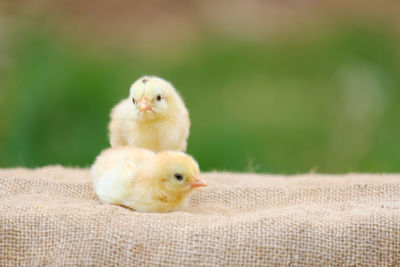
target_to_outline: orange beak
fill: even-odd
[[[193,182],[192,182],[190,186],[191,188],[202,187],[207,186],[207,182],[204,180],[198,177],[195,177]]]
[[[143,99],[139,104],[139,110],[142,111],[152,110],[152,106],[148,103],[146,99]]]

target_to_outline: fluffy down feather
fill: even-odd
[[[187,139],[189,135],[190,121],[188,112],[182,99],[173,86],[168,82],[160,78],[152,76],[145,76],[134,82],[130,89],[130,94],[128,98],[123,100],[112,109],[109,127],[109,136],[111,147],[131,145],[138,147],[149,149],[156,152],[167,150],[173,150],[186,151],[187,143]]]
[[[97,158],[91,169],[94,190],[99,198],[103,203],[120,205],[128,207],[141,212],[168,212],[180,209],[184,207],[186,199],[193,191],[196,187],[206,186],[206,182],[199,178],[199,168],[197,163],[193,158],[182,152],[174,151],[165,151],[157,154],[151,151],[130,146],[105,149]]]

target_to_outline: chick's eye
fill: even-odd
[[[177,180],[180,181],[184,178],[183,177],[181,174],[178,173],[174,175]]]
[[[133,104],[135,104],[135,99],[133,97],[132,100]]]
[[[157,95],[156,99],[157,101],[161,101],[162,97],[161,95]]]

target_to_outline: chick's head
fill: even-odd
[[[174,100],[175,91],[174,87],[168,82],[158,77],[152,76],[144,76],[133,83],[130,89],[130,98],[136,114],[139,119],[146,120],[156,120],[157,118],[161,118],[167,115],[169,110],[173,108],[175,99]]]
[[[190,193],[194,189],[200,187],[206,186],[208,184],[204,180],[199,177],[200,172],[199,167],[197,163],[193,158],[182,152],[172,151],[165,151],[160,153],[156,157],[156,165],[157,167],[155,175],[159,180],[159,185],[170,194],[177,194],[175,195]]]

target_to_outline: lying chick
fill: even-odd
[[[112,147],[118,146],[133,145],[137,147],[146,148],[158,152],[166,150],[173,150],[186,151],[187,144],[187,140],[189,133],[190,121],[188,112],[182,99],[172,85],[168,82],[160,78],[152,76],[145,76],[134,82],[130,89],[130,94],[129,98],[123,100],[112,109],[111,116],[111,121],[109,125],[109,133],[110,143]]]
[[[198,165],[194,159],[182,152],[172,151],[166,151],[157,154],[151,151],[130,146],[126,146],[107,149],[100,154],[91,168],[91,174],[93,181],[94,190],[99,198],[103,203],[120,205],[128,207],[141,212],[168,212],[180,209],[184,207],[185,201],[194,188],[205,186],[207,185],[205,181],[199,178],[199,169]]]

